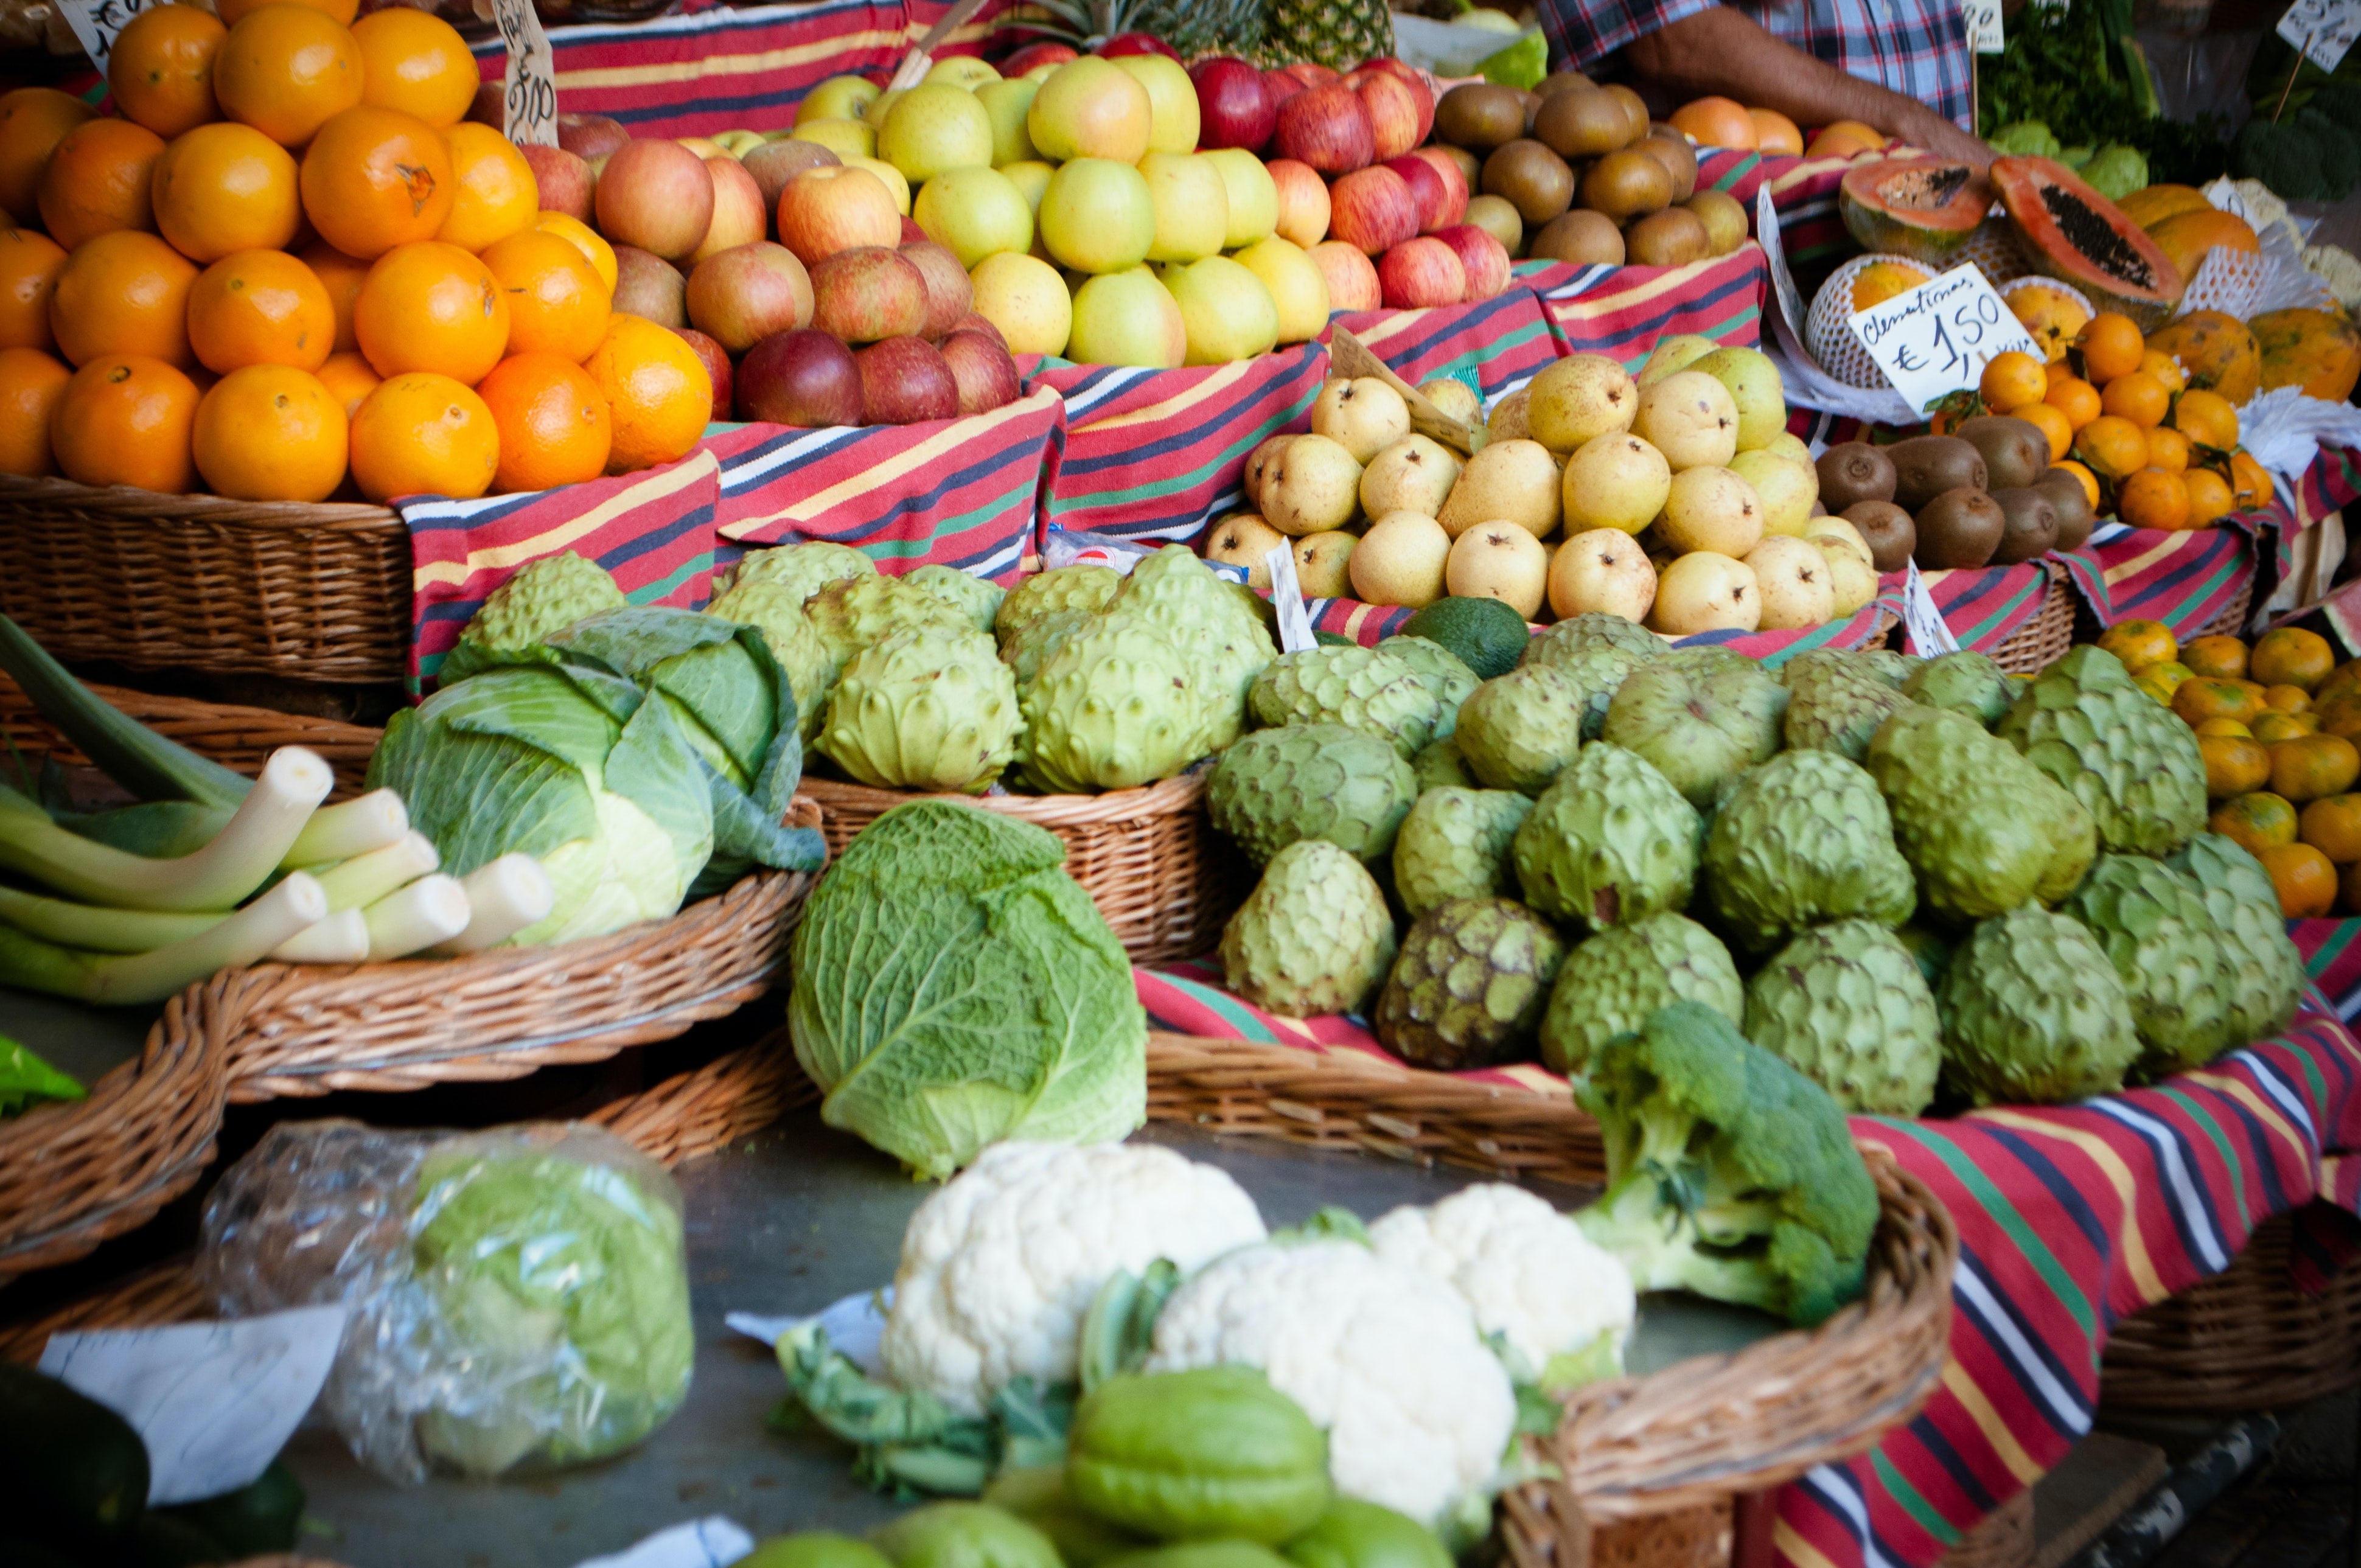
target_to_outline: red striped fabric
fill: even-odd
[[[2257,576],[2256,516],[2227,520],[2223,526],[2180,532],[2108,528],[2080,551],[2058,557],[2102,628],[2133,618],[2160,621],[2180,637],[2191,636],[2230,608],[2238,592],[2251,587]]]
[[[2008,566],[1926,572],[1921,576],[1936,606],[1962,649],[1989,652],[2026,626],[2045,606],[2057,556],[2046,560]]]
[[[1338,313],[1334,320],[1354,334],[1413,387],[1436,378],[1454,377],[1472,386],[1488,400],[1517,389],[1562,355],[1540,302],[1531,289],[1514,282],[1501,294],[1487,302],[1428,309]]]
[[[1606,354],[1636,369],[1664,334],[1698,334],[1726,345],[1753,346],[1760,342],[1763,307],[1769,287],[1768,265],[1759,246],[1751,241],[1732,254],[1676,268],[1610,267],[1530,261],[1517,264],[1516,276],[1536,292],[1563,351]]]

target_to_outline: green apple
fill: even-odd
[[[1290,344],[1315,339],[1328,323],[1330,302],[1325,275],[1301,247],[1274,235],[1235,253],[1234,259],[1259,279],[1271,296],[1278,313],[1277,342]]]
[[[1085,157],[1067,163],[1054,173],[1045,191],[1038,223],[1047,248],[1060,264],[1091,274],[1116,273],[1138,267],[1148,254],[1157,232],[1156,206],[1146,178],[1129,163]]]
[[[800,123],[792,133],[793,139],[807,140],[827,148],[842,159],[854,157],[873,158],[876,142],[875,131],[862,121],[852,119],[823,118]]]
[[[1226,190],[1220,170],[1207,159],[1192,153],[1149,152],[1137,166],[1148,187],[1155,212],[1155,236],[1147,256],[1151,262],[1190,263],[1223,250],[1228,225]]]
[[[799,126],[812,120],[827,118],[859,118],[882,92],[874,83],[860,76],[842,75],[827,79],[814,87],[797,105],[795,124]]]
[[[907,90],[896,88],[886,90],[870,101],[861,112],[861,118],[873,128],[881,128],[885,116]]]
[[[1054,61],[1045,61],[1024,73],[1021,79],[1034,82],[1038,83],[1045,81],[1057,71],[1063,62]]]
[[[1001,331],[1012,354],[1063,355],[1072,327],[1072,303],[1068,287],[1053,267],[1032,257],[1002,253],[987,258],[972,269],[973,309]]]
[[[1200,107],[1195,87],[1184,68],[1177,60],[1158,52],[1118,57],[1114,63],[1139,82],[1147,90],[1151,106],[1148,150],[1184,154],[1196,149],[1200,130]]]
[[[1159,275],[1180,310],[1186,340],[1186,365],[1215,365],[1250,357],[1274,347],[1281,326],[1274,298],[1256,273],[1237,262],[1220,256],[1209,256],[1189,265],[1159,268]]]
[[[1228,224],[1223,249],[1233,250],[1255,244],[1275,234],[1278,217],[1278,193],[1276,185],[1262,159],[1250,150],[1234,148],[1210,151],[1198,156],[1213,165],[1222,176],[1227,200]]]
[[[877,158],[840,154],[843,166],[866,169],[882,181],[893,196],[901,215],[910,216],[912,205],[910,184],[900,170],[892,164]]]
[[[992,81],[975,90],[975,96],[987,111],[994,131],[993,164],[996,167],[1038,158],[1027,127],[1027,115],[1040,84],[1019,78],[1015,81]]]
[[[994,128],[991,117],[972,91],[946,83],[930,82],[913,88],[891,109],[878,133],[878,156],[900,170],[915,187],[949,170],[990,167],[994,161]]]
[[[1115,62],[1094,56],[1084,56],[1059,66],[1041,84],[1027,112],[1027,129],[1036,148],[1049,161],[1060,163],[1082,159],[1104,159],[1133,166],[1148,151],[1153,106],[1146,86]]]
[[[922,185],[914,203],[913,216],[928,236],[954,252],[963,269],[972,269],[987,257],[1003,252],[1025,253],[1032,243],[1033,212],[1023,193],[1005,175],[986,167],[945,170]]]
[[[972,91],[1001,80],[1001,75],[995,67],[979,58],[963,56],[947,56],[934,61],[924,79],[928,83],[945,83]]]
[[[1051,165],[1038,159],[1027,159],[997,166],[998,171],[1012,181],[1027,199],[1030,211],[1038,217],[1045,192],[1056,170]]]
[[[711,139],[733,157],[742,159],[747,151],[764,143],[767,139],[763,133],[749,129],[733,129],[719,133]]]
[[[1143,266],[1092,278],[1072,298],[1072,326],[1065,356],[1075,362],[1168,369],[1181,367],[1188,355],[1188,335],[1180,308],[1155,274]]]

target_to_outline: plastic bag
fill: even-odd
[[[609,1133],[580,1124],[532,1124],[467,1134],[384,1132],[347,1121],[280,1124],[225,1174],[205,1206],[200,1268],[206,1288],[225,1317],[342,1301],[350,1311],[345,1338],[314,1413],[336,1430],[362,1463],[395,1482],[420,1482],[436,1462],[478,1476],[598,1459],[639,1442],[679,1408],[688,1390],[694,1354],[680,1195],[666,1172]]]

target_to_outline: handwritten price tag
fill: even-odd
[[[553,50],[531,0],[494,0],[495,21],[506,46],[504,135],[516,145],[557,146],[557,105]]]
[[[1944,396],[1977,385],[1986,363],[2012,348],[2039,354],[2037,345],[1977,267],[1971,262],[1850,317],[1850,330],[1911,408],[1924,410]]]
[[[2276,32],[2323,71],[2333,72],[2361,33],[2361,0],[2298,0],[2278,22]]]
[[[1959,651],[1960,646],[1925,584],[1915,560],[1907,563],[1904,597],[1904,624],[1910,651],[1927,658]]]
[[[1268,550],[1265,560],[1271,576],[1272,596],[1282,652],[1304,652],[1318,645],[1298,580],[1290,539]]]
[[[115,39],[136,15],[166,0],[60,0],[60,11],[100,74],[104,74]]]
[[[1967,0],[1962,11],[1971,49],[1977,54],[1997,54],[2005,50],[2001,0]]]

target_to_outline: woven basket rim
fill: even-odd
[[[209,523],[289,530],[380,531],[403,529],[399,512],[375,503],[243,501],[207,493],[171,494],[126,486],[91,487],[56,476],[33,478],[0,474],[0,499],[25,502],[62,502],[150,521],[179,518]]]
[[[878,813],[918,800],[939,800],[972,806],[1042,826],[1070,826],[1179,814],[1193,808],[1203,795],[1210,770],[1193,770],[1148,784],[1093,794],[1063,794],[1048,795],[937,794],[881,789],[854,783],[807,775],[800,789],[822,804]]]

